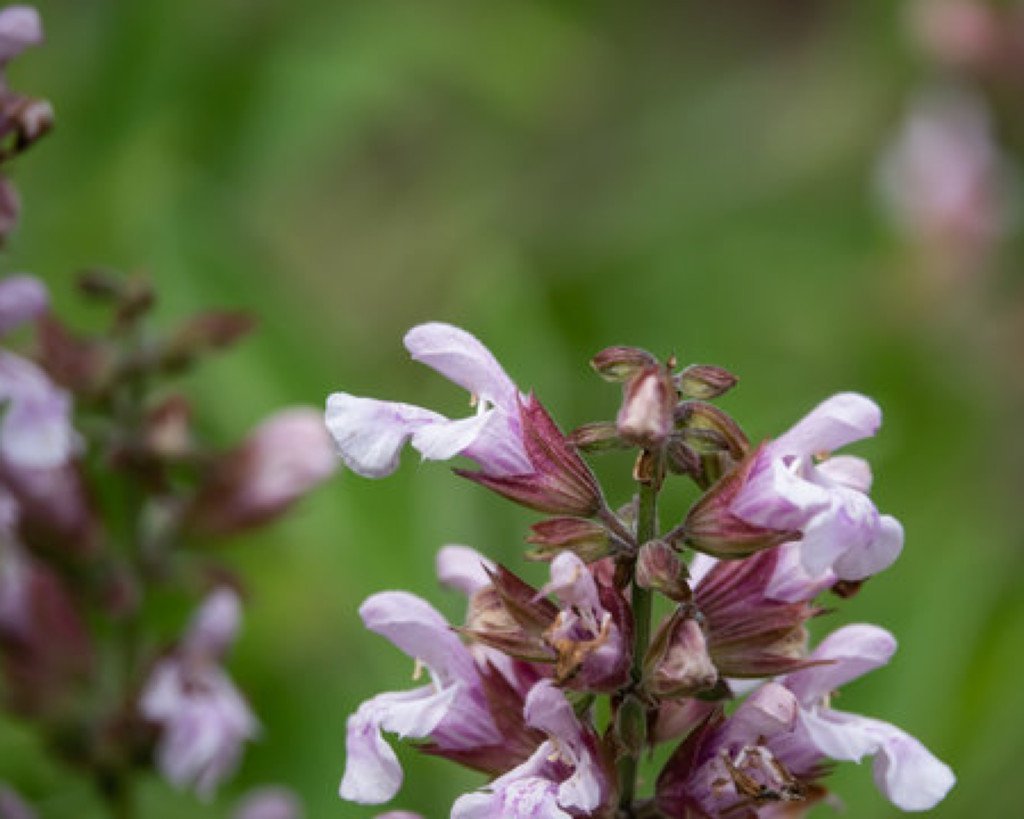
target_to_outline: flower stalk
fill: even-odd
[[[784,435],[753,450],[738,423],[708,401],[735,385],[737,379],[719,368],[696,364],[677,374],[674,357],[663,363],[638,348],[611,347],[591,362],[601,377],[623,385],[616,422],[596,421],[565,437],[535,396],[524,396],[485,347],[460,329],[436,323],[414,328],[405,338],[411,355],[483,399],[478,416],[453,421],[423,408],[336,393],[328,399],[327,421],[344,461],[366,477],[381,477],[397,468],[399,451],[407,442],[431,460],[461,455],[477,463],[479,472],[455,472],[551,518],[531,525],[529,559],[550,562],[550,581],[539,589],[467,547],[445,547],[438,556],[438,578],[470,598],[464,627],[451,627],[427,601],[400,591],[374,595],[359,609],[366,625],[430,670],[432,685],[371,697],[349,718],[341,798],[370,805],[389,802],[401,789],[402,769],[382,733],[423,740],[421,749],[493,776],[484,787],[456,799],[451,818],[566,819],[659,819],[742,816],[770,819],[784,801],[787,816],[802,816],[828,793],[819,782],[833,760],[875,755],[875,780],[890,802],[907,811],[936,805],[954,783],[952,772],[914,739],[884,722],[831,710],[827,693],[890,657],[896,644],[885,631],[867,625],[840,630],[811,653],[804,622],[827,611],[813,602],[818,593],[875,573],[892,562],[903,543],[896,520],[880,515],[867,497],[871,472],[860,458],[822,455],[875,432],[880,417],[874,402],[854,394],[834,395]],[[618,515],[611,511],[595,475],[579,455],[634,447],[635,500]],[[665,479],[688,478],[700,492],[687,517],[659,536],[658,497]],[[650,793],[638,796],[639,757],[661,742],[679,742]],[[725,715],[739,678],[762,682]],[[675,607],[655,630],[652,620],[655,594]],[[677,551],[684,547],[698,552],[686,567]],[[590,707],[604,696],[609,709]]]
[[[649,647],[653,593],[636,582],[636,563],[635,558],[630,567],[631,587],[630,601],[634,620],[634,629],[629,690],[640,687],[643,671],[643,661]],[[640,458],[651,461],[651,474],[642,476],[638,482],[638,493],[636,531],[636,540],[638,547],[655,539],[658,535],[657,499],[661,481],[662,460],[660,454],[646,449]],[[623,743],[618,765],[620,808],[630,815],[635,798],[639,756],[644,743]],[[644,732],[646,720],[643,714],[638,714],[639,726],[631,726],[631,730]]]

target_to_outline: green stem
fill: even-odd
[[[650,639],[652,593],[633,582],[631,586],[631,603],[634,625],[631,672],[631,685],[636,686],[642,680],[643,662]],[[660,483],[661,460],[655,457],[653,478],[649,481],[639,483],[639,499],[637,512],[636,535],[637,549],[657,536],[657,496]],[[619,759],[618,766],[620,798],[619,807],[627,815],[631,815],[635,794],[638,763],[638,754],[627,753]]]
[[[114,819],[133,819],[136,815],[133,788],[133,782],[126,776],[119,779],[119,784],[111,800],[111,808]]]

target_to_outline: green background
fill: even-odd
[[[44,276],[61,311],[88,323],[72,292],[71,273],[89,263],[148,272],[159,287],[163,322],[211,305],[246,309],[260,317],[260,333],[192,379],[204,427],[225,444],[283,404],[319,404],[337,388],[463,413],[466,395],[407,359],[400,340],[407,327],[431,318],[459,323],[486,342],[523,389],[534,388],[564,428],[614,415],[619,395],[588,372],[587,359],[606,344],[630,344],[730,368],[742,383],[723,403],[756,439],[775,435],[835,390],[856,389],[877,398],[887,416],[879,438],[857,447],[875,465],[877,505],[904,521],[908,543],[901,561],[818,625],[818,631],[851,621],[878,622],[896,633],[902,648],[889,666],[843,691],[841,707],[893,720],[954,766],[960,782],[935,817],[1010,816],[1019,812],[1024,726],[1019,667],[1024,627],[1020,509],[1020,347],[1024,317],[1019,240],[1011,237],[992,266],[954,281],[937,278],[886,226],[873,195],[874,166],[913,91],[936,77],[905,37],[902,6],[889,0],[696,2],[340,2],[333,0],[50,0],[41,5],[49,42],[10,68],[11,86],[53,100],[59,127],[15,166],[26,211],[3,266]],[[346,716],[365,697],[410,685],[411,661],[360,626],[355,609],[370,592],[408,587],[459,619],[464,602],[435,585],[432,556],[444,542],[470,543],[495,558],[516,564],[530,515],[410,455],[385,483],[344,474],[304,502],[289,520],[225,549],[225,558],[251,578],[252,602],[229,668],[260,716],[264,732],[216,803],[203,808],[154,779],[143,787],[144,817],[224,816],[242,790],[272,781],[296,788],[312,817],[365,817],[377,813],[338,801]],[[9,724],[0,728],[0,775],[37,800],[44,818],[101,816],[86,782],[41,760],[28,733]],[[394,804],[437,818],[480,778],[404,750],[406,785]],[[896,815],[872,786],[869,766],[843,765],[831,782],[854,817]],[[629,462],[615,457],[598,465],[614,499],[627,499]],[[671,524],[693,496],[676,487],[667,495],[662,523]],[[1012,147],[1020,111],[1007,110],[1001,138]]]

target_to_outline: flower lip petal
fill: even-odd
[[[494,410],[488,411],[456,420],[441,420],[419,426],[412,432],[412,445],[425,459],[438,461],[451,459],[471,446],[480,436],[491,421]]]
[[[574,747],[579,745],[582,733],[580,724],[563,692],[549,680],[540,680],[530,691],[526,699],[523,713],[525,722],[530,726],[546,733]]]
[[[495,571],[494,563],[472,548],[458,545],[447,545],[440,550],[436,559],[436,572],[442,585],[462,592],[468,597],[492,582],[487,571]]]
[[[475,673],[470,653],[450,627],[444,617],[432,606],[421,598],[405,592],[389,591],[372,595],[361,606],[359,612],[367,628],[383,636],[409,656],[422,661],[439,679],[442,685],[475,679]]]
[[[196,613],[182,642],[182,647],[186,653],[210,660],[220,659],[233,642],[240,626],[242,610],[238,594],[233,589],[223,586],[210,593]]]
[[[784,678],[784,683],[796,696],[802,705],[809,707],[820,698],[850,681],[888,662],[896,651],[896,641],[892,634],[882,628],[867,624],[854,624],[840,628],[827,637],[812,653],[808,659],[822,664],[809,667],[793,673]]]
[[[784,734],[790,732],[797,718],[798,704],[793,693],[781,684],[773,682],[767,682],[752,693],[740,706],[729,720],[724,724],[722,739],[723,743],[753,744],[761,737],[770,739],[777,734]]]
[[[816,466],[817,473],[824,476],[832,481],[862,493],[867,494],[870,490],[873,478],[871,468],[866,460],[857,456],[849,455],[838,455],[826,459]]]
[[[823,401],[787,432],[771,443],[772,454],[778,457],[787,455],[809,456],[822,452],[832,452],[850,443],[875,435],[881,423],[881,410],[873,400],[859,393],[848,392],[837,394]]]
[[[553,593],[564,603],[603,613],[597,586],[593,576],[587,566],[577,555],[570,551],[563,551],[556,556],[550,567],[550,581],[542,587],[537,596],[539,598]]]
[[[821,754],[835,760],[859,762],[863,757],[875,754],[879,750],[880,740],[873,726],[874,721],[856,714],[850,714],[829,709],[800,710],[798,714],[799,732]]]
[[[0,280],[0,335],[4,335],[23,323],[35,319],[49,308],[49,297],[45,285],[35,277],[27,275],[15,275]],[[3,31],[0,27],[0,54],[3,50]],[[4,11],[0,13],[0,25],[2,25]]]
[[[895,805],[903,811],[923,811],[932,809],[943,799],[956,782],[956,778],[952,770],[915,738],[892,726],[885,726],[888,730],[883,730],[885,736],[875,757],[873,772],[877,788]]]
[[[865,544],[855,544],[834,562],[834,568],[838,577],[845,580],[855,581],[863,579],[883,571],[895,562],[902,550],[904,539],[903,527],[893,516],[881,515],[873,538]]]
[[[346,761],[345,770],[339,788],[339,796],[344,799],[362,804],[378,804],[388,801],[399,791],[403,777],[403,773],[395,752],[382,736],[378,725],[373,723],[362,707],[349,718],[346,743]]]
[[[33,7],[26,5],[14,5],[0,10],[0,67],[23,52],[27,48],[41,44],[43,40],[43,31],[39,14]]]
[[[70,420],[72,405],[70,394],[52,383],[46,374],[34,363],[17,355],[0,350],[0,402],[10,402],[5,409],[0,407],[3,416],[0,429],[0,449],[5,457],[18,466],[43,469],[61,466],[70,458],[78,440]]]
[[[443,322],[430,322],[412,327],[405,336],[404,343],[413,359],[425,364],[479,398],[500,407],[510,414],[516,412],[517,388],[493,355],[481,342],[465,330]]]
[[[342,461],[357,474],[374,478],[387,476],[397,469],[401,449],[417,430],[428,424],[447,423],[448,419],[437,413],[412,405],[354,396],[341,392],[330,394],[327,400],[325,419],[328,428],[334,438]]]

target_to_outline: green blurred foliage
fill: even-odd
[[[732,3],[650,2],[223,0],[48,0],[41,4],[49,43],[11,67],[11,85],[53,100],[59,128],[15,167],[26,210],[4,265],[44,275],[61,310],[86,325],[95,319],[74,300],[71,272],[91,263],[149,272],[159,288],[163,321],[210,305],[248,309],[262,321],[257,337],[192,378],[204,422],[227,444],[277,406],[321,402],[332,389],[396,398],[458,413],[466,397],[405,357],[400,337],[415,322],[437,318],[463,325],[487,342],[523,388],[535,388],[565,428],[614,415],[618,395],[588,372],[587,358],[606,344],[626,343],[728,367],[742,379],[725,403],[755,439],[776,434],[834,390],[855,389],[876,396],[887,414],[882,434],[859,449],[876,467],[876,502],[905,522],[908,546],[900,562],[818,626],[868,619],[892,629],[903,647],[891,665],[843,692],[842,707],[892,719],[955,767],[961,781],[936,817],[1009,816],[1021,811],[1015,784],[1024,749],[1024,700],[1017,693],[1024,620],[1019,492],[1020,351],[1008,341],[1023,313],[1010,255],[982,280],[940,287],[906,255],[877,215],[871,182],[876,155],[894,130],[905,99],[929,72],[904,41],[898,3],[753,0]],[[435,585],[432,555],[445,542],[467,542],[504,561],[517,562],[530,516],[411,456],[387,483],[343,475],[270,532],[225,547],[224,557],[251,578],[251,608],[230,668],[251,699],[265,729],[235,780],[207,810],[156,781],[144,783],[144,817],[225,816],[232,800],[248,786],[279,781],[300,791],[311,818],[375,815],[337,800],[346,716],[366,696],[411,684],[407,658],[360,627],[355,608],[369,593],[385,588],[414,589],[457,619],[464,603]],[[0,737],[1,775],[40,801],[45,818],[99,816],[86,782],[42,762],[29,735],[6,724]],[[396,804],[436,817],[480,778],[405,749],[406,785]],[[843,766],[831,782],[854,817],[895,815],[875,791],[866,767]],[[613,458],[598,465],[616,498],[627,499],[629,463]],[[663,524],[682,513],[691,497],[676,489],[666,499]]]

